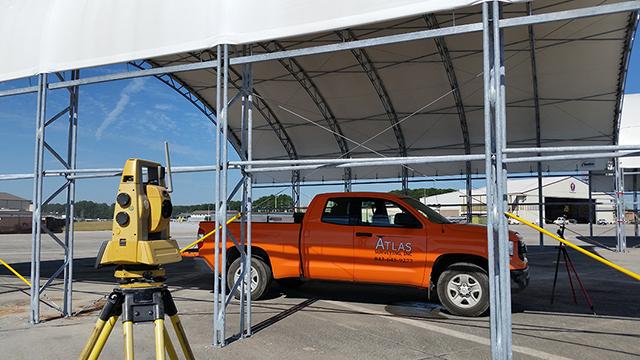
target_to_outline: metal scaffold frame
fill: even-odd
[[[65,183],[60,187],[47,199],[43,201],[44,163],[44,151],[45,147],[69,172],[76,170],[77,132],[78,116],[78,100],[79,90],[78,86],[66,88],[70,92],[69,106],[46,121],[47,86],[48,78],[46,73],[38,76],[38,100],[37,105],[35,158],[33,180],[34,178],[32,227],[31,288],[30,322],[34,324],[40,322],[39,310],[40,296],[44,295],[44,291],[63,271],[63,307],[53,304],[65,317],[71,316],[72,308],[74,224],[75,187],[75,178],[67,177]],[[40,254],[43,229],[64,251],[64,257],[62,265],[49,278],[41,287]],[[66,211],[64,240],[60,240],[42,221],[41,217],[42,207],[64,191],[66,195]],[[64,115],[68,113],[68,135],[66,160],[45,141],[45,128]],[[71,81],[79,78],[79,70],[70,72]],[[56,73],[59,80],[64,81],[62,74]]]
[[[39,298],[45,288],[64,270],[65,274],[65,307],[62,314],[69,317],[73,277],[73,204],[75,200],[75,179],[82,173],[117,175],[120,169],[78,170],[75,163],[78,98],[78,86],[88,84],[147,76],[158,76],[199,69],[216,70],[217,101],[215,110],[208,115],[216,124],[216,166],[184,168],[182,172],[193,171],[216,171],[216,218],[215,249],[215,271],[222,278],[214,280],[214,329],[213,346],[220,347],[226,344],[226,309],[237,285],[241,288],[240,338],[251,336],[251,302],[249,282],[251,250],[252,179],[254,172],[292,171],[294,201],[299,201],[300,169],[344,168],[345,191],[351,188],[351,167],[378,165],[402,165],[431,163],[485,161],[486,166],[489,267],[491,310],[491,350],[493,359],[510,359],[512,354],[510,286],[507,221],[504,214],[507,210],[507,164],[519,162],[537,163],[539,179],[541,175],[540,162],[582,158],[587,152],[590,158],[617,158],[629,155],[621,150],[640,150],[640,146],[592,146],[545,148],[540,143],[539,105],[536,101],[536,147],[509,149],[506,142],[506,102],[504,52],[504,29],[519,26],[529,26],[531,54],[536,54],[532,26],[541,23],[623,12],[637,12],[640,8],[640,2],[629,1],[603,6],[536,15],[501,19],[501,3],[496,0],[482,3],[482,22],[441,28],[435,23],[430,23],[430,30],[359,40],[351,33],[347,42],[290,50],[276,45],[276,50],[256,55],[245,49],[235,57],[229,57],[229,45],[217,45],[216,59],[185,65],[176,65],[82,79],[76,70],[70,79],[48,84],[46,74],[39,75],[39,86],[0,92],[0,96],[38,92],[36,138],[36,152],[34,166],[34,201],[32,243],[31,300],[31,323],[39,323]],[[482,31],[483,39],[484,97],[484,154],[470,154],[466,138],[465,155],[407,157],[402,133],[394,109],[375,68],[364,50],[368,47],[424,39],[440,40],[439,53],[450,75],[449,79],[454,95],[458,84],[448,60],[444,36]],[[338,51],[351,51],[368,76],[386,110],[401,151],[398,157],[368,158],[346,158],[349,148],[331,110],[320,93],[294,58],[300,56],[328,53]],[[333,130],[342,152],[341,159],[300,160],[285,129],[266,103],[254,97],[252,63],[279,60],[291,74],[297,73],[299,83],[306,83],[305,90],[313,96],[327,123]],[[226,239],[231,236],[225,227],[228,201],[242,188],[243,235],[241,239],[233,239],[241,254],[243,275],[227,295],[226,290]],[[252,152],[253,126],[252,112],[254,104],[270,124],[287,150],[289,160],[254,161]],[[67,229],[64,243],[42,226],[40,219],[42,206],[66,189],[67,193]],[[40,282],[40,241],[43,228],[65,249],[64,265],[41,287]],[[66,161],[45,143],[45,126],[69,112],[69,148]],[[45,123],[47,90],[66,88],[72,93],[70,107]],[[63,175],[68,182],[46,201],[41,195],[44,176]],[[237,99],[241,99],[242,113],[242,132],[230,134],[228,119],[229,108]],[[63,170],[45,171],[43,163],[45,147],[65,166]],[[241,169],[243,177],[230,195],[228,189],[228,169]],[[618,220],[624,219],[622,175],[617,175]],[[230,141],[243,160],[235,162],[228,161],[228,145]],[[625,251],[624,227],[618,222],[618,251]],[[531,57],[535,99],[537,99],[535,55]],[[239,95],[229,100],[229,83],[239,91]],[[577,152],[572,155],[541,155],[546,152]],[[408,181],[408,171],[401,175],[404,189]],[[242,80],[242,85],[230,78],[230,71]],[[464,107],[459,95],[456,99],[456,108]],[[242,66],[242,74],[236,73],[232,66]],[[466,120],[460,117],[460,125],[465,132]],[[26,176],[7,176],[0,179],[18,179]],[[517,157],[523,153],[532,153],[538,156]],[[467,166],[468,187],[470,183],[470,167]]]

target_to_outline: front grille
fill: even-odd
[[[522,260],[524,261],[526,258],[527,249],[526,244],[525,245],[522,241],[518,241],[518,257]]]

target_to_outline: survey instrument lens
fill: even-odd
[[[116,215],[115,220],[116,218],[116,223],[120,225],[121,226],[125,226],[128,224],[129,220],[129,216],[127,213],[123,212],[120,212]]]
[[[129,195],[126,193],[119,193],[117,197],[117,203],[122,207],[127,207],[129,204],[131,199]]]

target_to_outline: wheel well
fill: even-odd
[[[258,257],[262,259],[270,268],[271,266],[270,261],[267,252],[260,248],[252,246],[251,249],[251,253],[252,257]],[[226,262],[227,260],[227,269],[233,261],[240,257],[240,252],[236,246],[232,246],[229,250],[228,248]],[[245,249],[246,251],[246,246]]]
[[[437,289],[436,285],[439,277],[450,265],[457,263],[468,263],[476,265],[480,267],[488,273],[488,260],[480,256],[465,254],[445,254],[437,258],[432,268],[429,286],[430,291],[436,291]]]

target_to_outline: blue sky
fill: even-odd
[[[172,166],[213,165],[215,161],[214,125],[201,112],[173,90],[153,77],[89,85],[80,88],[80,104],[79,108],[77,168],[122,168],[127,158],[141,158],[164,163],[164,140],[169,142]],[[0,174],[33,174],[34,164],[36,106],[36,94],[0,97],[0,155]],[[214,173],[174,174],[173,204],[184,205],[214,202]],[[115,200],[119,178],[83,179],[76,182],[76,199],[112,204]],[[68,127],[67,117],[63,117],[46,128],[46,141],[65,158]],[[28,199],[33,198],[33,180],[28,180],[0,181],[0,192],[6,192]],[[47,119],[68,106],[69,99],[67,89],[49,91]],[[631,60],[625,93],[640,93],[640,57],[635,53]],[[126,71],[126,65],[115,65],[81,71],[82,78]],[[342,186],[324,186],[320,187],[303,187],[301,203],[306,204],[317,192],[342,191]],[[0,91],[15,88],[19,88],[37,84],[37,77],[0,84]],[[45,178],[44,197],[46,198],[64,183],[61,178]],[[400,184],[356,186],[354,190],[388,191],[401,188]],[[62,169],[62,165],[45,149],[45,170]],[[256,197],[282,191],[283,188],[254,190]],[[426,182],[422,184],[412,184],[411,187],[444,187],[439,183]],[[464,188],[464,181],[445,184],[453,188]],[[236,170],[230,176],[230,183],[234,184],[240,177]],[[64,202],[64,196],[59,196],[51,202]],[[285,189],[282,193],[291,194],[291,190]],[[485,186],[478,183],[477,187]]]

